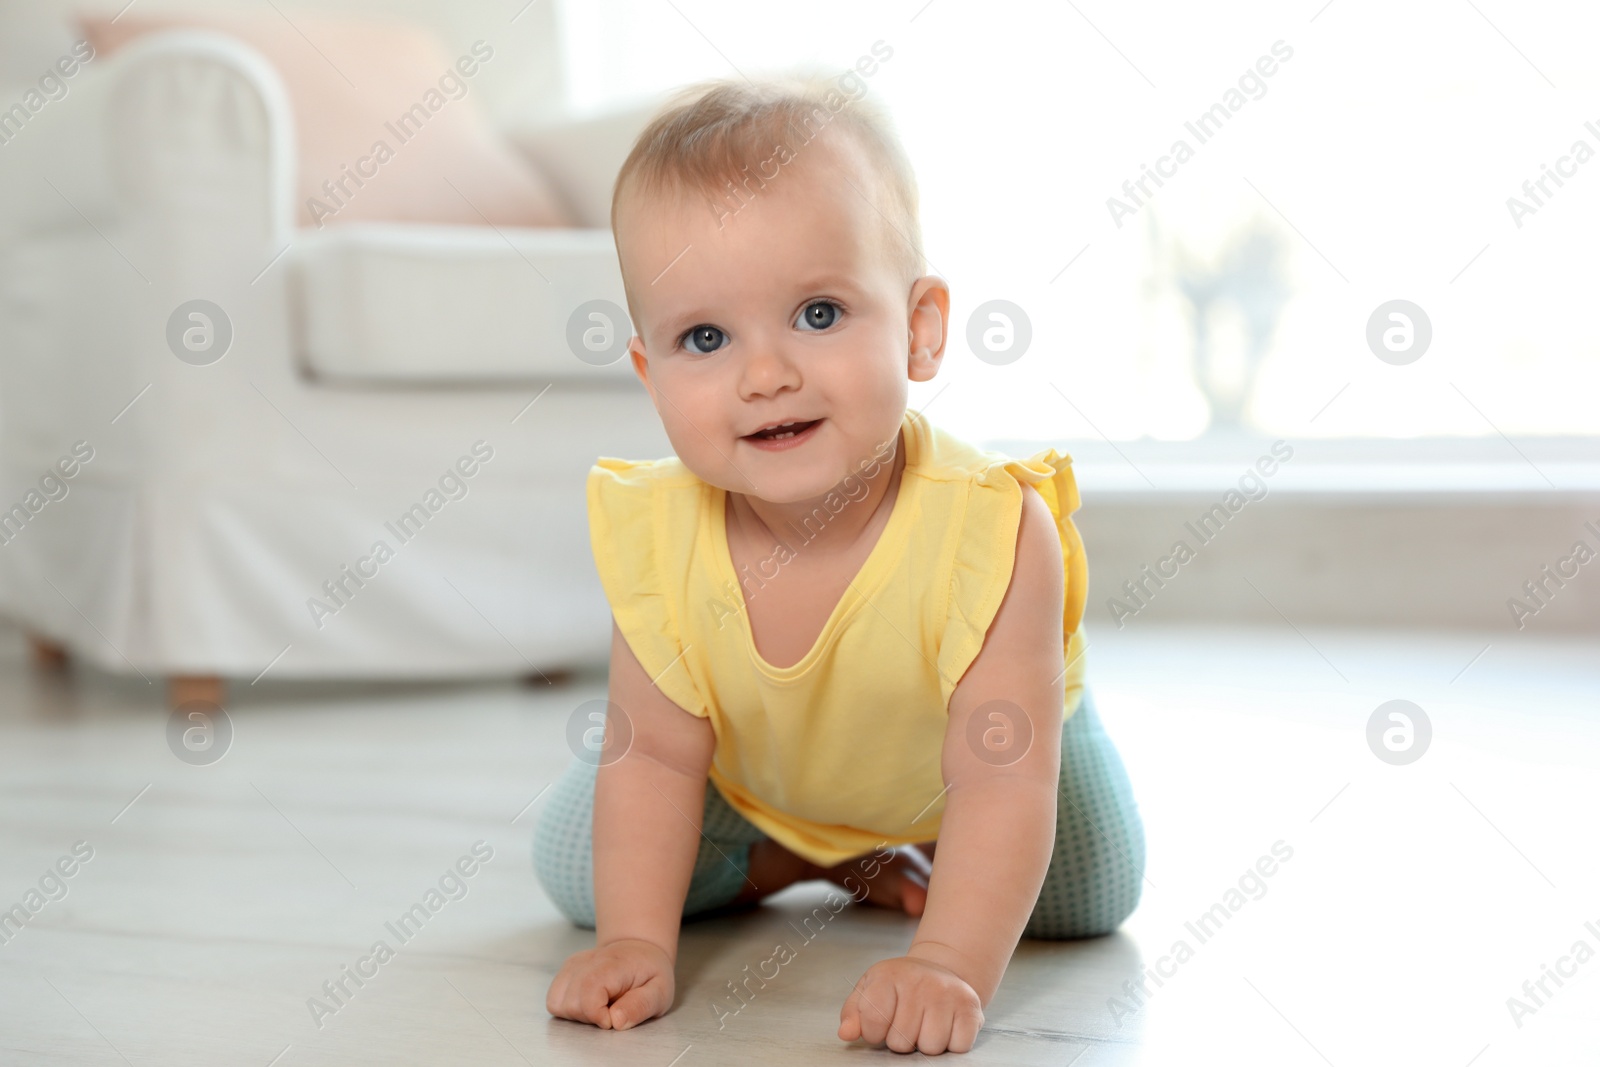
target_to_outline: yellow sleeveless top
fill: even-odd
[[[968,445],[909,409],[901,422],[906,458],[896,500],[879,539],[804,658],[785,669],[769,665],[756,651],[726,536],[726,491],[701,480],[675,457],[638,462],[601,456],[587,475],[587,497],[592,553],[618,628],[647,674],[667,697],[689,714],[709,718],[717,741],[708,777],[735,811],[791,852],[830,867],[880,847],[936,840],[944,807],[941,755],[950,695],[978,653],[1010,583],[1025,481],[1037,488],[1054,516],[1062,545],[1065,580],[1065,719],[1076,710],[1083,687],[1087,572],[1082,543],[1070,516],[1080,505],[1070,459],[1049,448],[1024,462]],[[834,514],[850,502],[836,492],[825,503]],[[747,574],[751,597],[759,596],[760,576]]]

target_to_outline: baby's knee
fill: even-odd
[[[1042,897],[1023,932],[1023,937],[1046,940],[1075,940],[1103,936],[1113,933],[1136,911],[1141,895],[1141,884],[1135,881],[1105,886],[1104,891],[1085,894],[1069,901],[1049,901]]]
[[[595,924],[592,884],[592,862],[588,854],[564,845],[557,835],[548,834],[542,820],[533,837],[532,858],[536,878],[548,899],[564,917],[581,928],[592,929]]]
[[[592,825],[594,769],[575,763],[550,788],[536,820],[532,840],[532,863],[537,880],[547,896],[564,917],[581,928],[592,929],[595,925],[592,879]]]
[[[1146,858],[1142,824],[1132,804],[1113,821],[1100,812],[1102,823],[1094,824],[1085,815],[1064,824],[1058,820],[1058,838],[1041,892],[1024,935],[1047,939],[1074,939],[1100,936],[1114,932],[1136,909],[1141,898]]]

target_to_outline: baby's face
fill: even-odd
[[[636,331],[629,352],[679,458],[698,478],[723,488],[780,504],[823,496],[876,453],[880,461],[892,455],[911,380],[932,379],[942,356],[948,291],[939,278],[908,279],[888,242],[901,240],[865,196],[879,201],[865,155],[842,131],[829,130],[807,145],[750,199],[721,202],[715,211],[700,192],[629,197],[618,207],[618,253],[631,293]],[[760,442],[750,435],[776,422],[815,423],[787,441]]]

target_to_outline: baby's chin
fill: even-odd
[[[744,441],[739,438],[727,452],[731,465],[713,452],[710,461],[715,470],[693,470],[701,479],[722,489],[775,505],[784,505],[817,501],[836,489],[849,473],[845,459],[835,455],[821,442],[814,441],[789,450],[770,452],[744,447]]]
[[[735,493],[776,506],[816,502],[836,490],[843,477],[830,478],[814,470],[800,471],[753,471],[748,464],[740,464],[741,468],[756,480],[754,485],[740,478],[737,473],[719,480],[705,479],[731,493]]]

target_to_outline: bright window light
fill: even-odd
[[[881,40],[894,52],[866,84],[891,111],[918,172],[927,257],[953,288],[951,335],[945,365],[935,382],[913,386],[912,403],[973,438],[1185,441],[1216,434],[1343,438],[1586,436],[1600,433],[1600,318],[1593,313],[1600,211],[1600,76],[1582,44],[1600,37],[1600,9],[1572,4],[1389,8],[1385,34],[1334,4],[1115,5],[917,0],[893,4],[752,5],[724,0],[617,0],[563,7],[573,104],[596,109],[709,76],[758,75],[799,63],[844,70]],[[980,358],[969,342],[969,322],[991,300],[1020,307],[1032,339],[1014,362]],[[978,337],[1016,337],[1015,314],[979,315]]]

